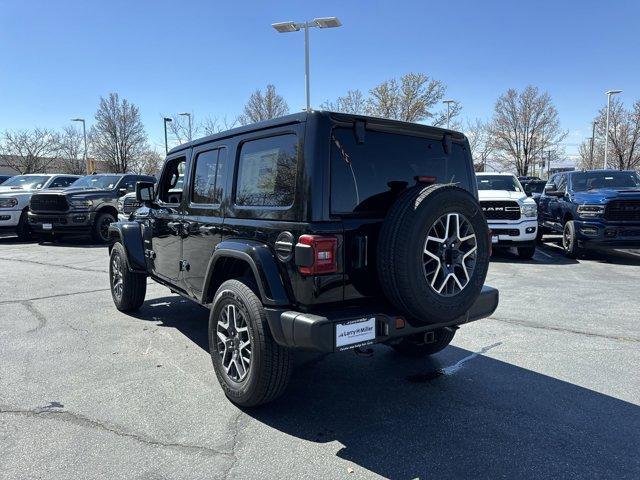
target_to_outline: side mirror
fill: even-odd
[[[140,181],[136,183],[136,200],[141,203],[146,204],[153,201],[154,195],[154,184],[151,182]]]
[[[545,194],[549,196],[558,197],[564,197],[565,193],[564,191],[559,191],[555,185],[547,185],[544,190]]]
[[[126,194],[127,193],[127,189],[125,188],[120,188],[118,191],[119,195],[122,196]]]

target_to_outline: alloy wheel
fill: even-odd
[[[99,227],[99,232],[101,239],[105,242],[109,240],[109,225],[113,222],[112,218],[108,217],[104,217],[101,221]]]
[[[112,290],[114,294],[118,299],[122,298],[123,288],[123,280],[122,273],[120,255],[116,254],[112,256],[111,267],[111,280]]]
[[[227,376],[232,380],[236,382],[240,382],[245,379],[249,372],[251,364],[251,343],[247,323],[245,316],[237,306],[232,303],[228,303],[223,307],[218,320],[216,329],[217,345],[222,364]]]
[[[428,231],[423,250],[423,271],[429,285],[439,295],[447,297],[454,296],[463,290],[469,282],[475,269],[477,252],[477,239],[473,227],[467,218],[459,213],[448,213],[437,219]]]

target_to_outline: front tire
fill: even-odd
[[[534,246],[520,246],[522,247],[517,247],[517,253],[519,258],[524,260],[528,260],[532,259],[535,253],[536,247]]]
[[[242,407],[253,407],[270,402],[280,396],[284,391],[289,381],[292,365],[290,351],[275,342],[268,327],[263,305],[252,289],[240,280],[227,280],[219,288],[215,296],[209,322],[209,347],[213,365],[219,382],[225,394],[230,401]]]
[[[20,241],[28,241],[33,239],[34,235],[28,223],[28,217],[27,212],[25,209],[21,214],[18,225],[16,231],[17,236]]]
[[[576,233],[575,224],[573,220],[568,220],[564,225],[562,241],[563,247],[566,255],[570,258],[575,258],[579,256],[582,252],[581,248],[578,244]]]
[[[95,242],[104,243],[108,243],[110,239],[109,234],[108,228],[110,224],[116,221],[116,218],[112,214],[104,212],[97,215],[94,221],[92,228],[91,237]]]
[[[120,242],[116,242],[112,249],[110,257],[110,282],[112,297],[117,310],[125,312],[136,311],[141,307],[145,300],[147,281],[146,275],[132,272],[129,272],[125,249]]]
[[[428,343],[424,343],[424,334],[417,334],[403,338],[399,343],[390,346],[401,355],[411,358],[418,358],[429,355],[432,355],[439,352],[448,346],[454,337],[455,330],[447,328],[442,328],[434,331],[435,341]]]

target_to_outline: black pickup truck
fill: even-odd
[[[143,306],[148,276],[181,295],[210,308],[209,346],[215,372],[228,398],[239,405],[252,406],[268,402],[283,392],[291,370],[290,351],[300,349],[337,353],[381,342],[408,356],[430,355],[447,347],[459,325],[491,315],[498,303],[498,290],[484,286],[491,246],[487,224],[477,199],[477,187],[467,139],[461,133],[417,124],[327,112],[305,112],[246,126],[190,142],[168,153],[158,185],[137,183],[137,199],[143,206],[134,213],[131,221],[111,223],[110,283],[115,307],[126,312]]]
[[[71,187],[59,192],[46,192],[35,194],[31,197],[28,216],[29,225],[32,231],[41,234],[56,234],[83,233],[90,234],[95,241],[104,242],[109,241],[108,225],[118,219],[117,203],[119,198],[130,192],[135,191],[135,186],[138,181],[155,182],[154,177],[145,175],[127,174],[97,174],[85,176],[75,182]]]
[[[640,248],[640,178],[637,172],[631,171],[603,170],[563,172],[552,176],[549,180],[539,200],[539,234],[552,233],[561,233],[564,250],[569,257],[579,256],[589,246],[616,248]]]

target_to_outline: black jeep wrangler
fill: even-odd
[[[231,130],[182,145],[169,152],[157,187],[140,181],[137,186],[137,198],[143,205],[128,222],[111,223],[110,280],[113,299],[119,311],[137,310],[144,302],[148,275],[178,294],[210,307],[209,346],[216,375],[230,401],[243,406],[254,406],[273,400],[285,390],[291,367],[290,352],[296,348],[334,353],[382,342],[410,357],[438,353],[450,343],[459,325],[491,315],[498,305],[498,290],[484,286],[490,252],[488,228],[478,201],[472,160],[466,138],[460,133],[422,125],[329,112],[300,113]]]

